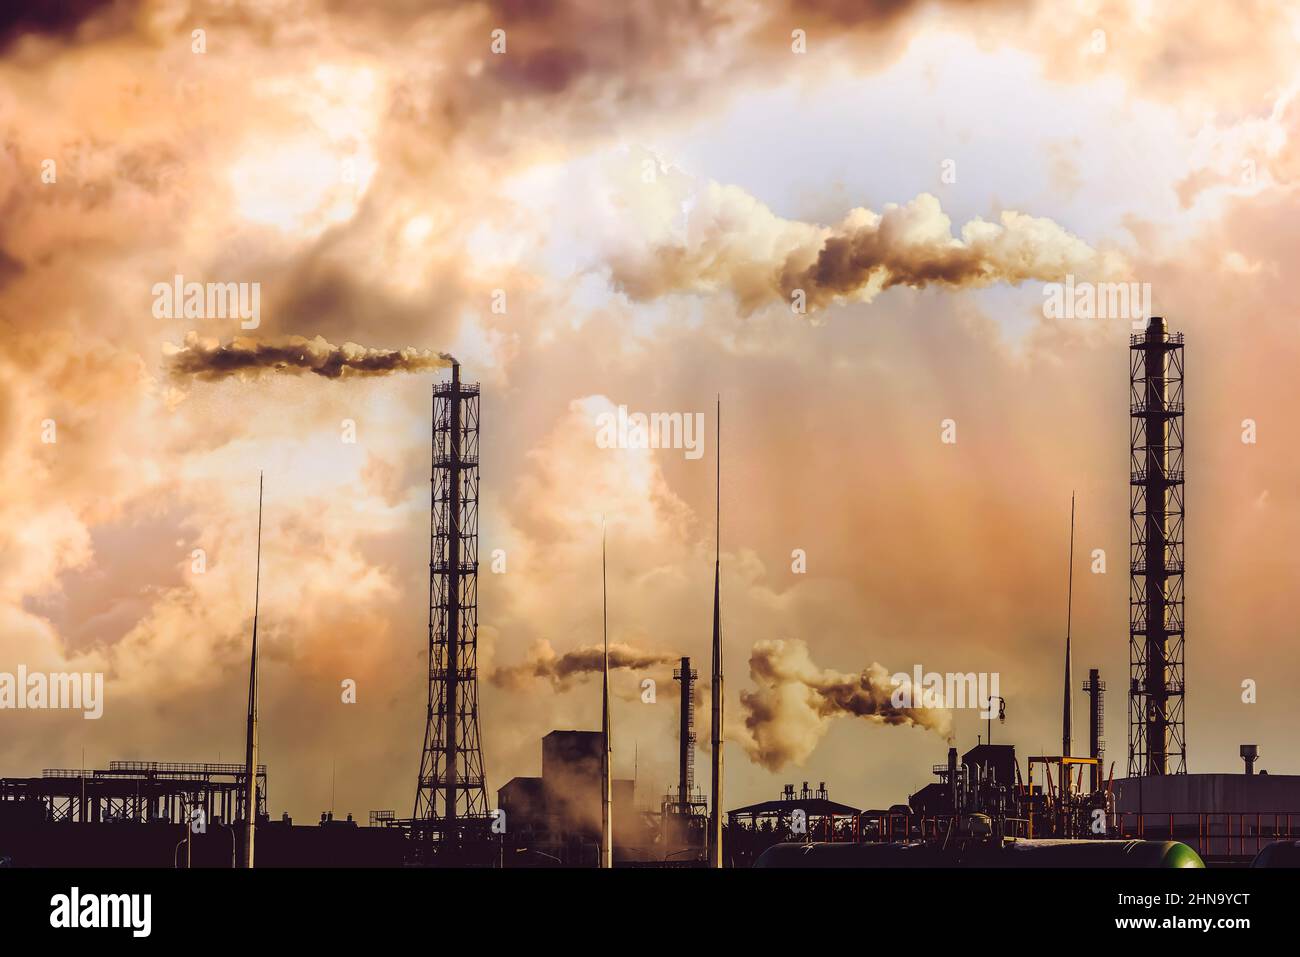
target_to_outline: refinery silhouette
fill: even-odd
[[[245,754],[242,764],[116,761],[97,769],[46,769],[40,777],[0,779],[0,859],[10,866],[126,866],[159,868],[398,867],[544,868],[549,867],[1182,867],[1294,864],[1300,823],[1300,776],[1255,774],[1256,746],[1242,745],[1243,774],[1189,774],[1184,709],[1183,337],[1157,316],[1130,339],[1130,562],[1127,773],[1117,778],[1104,741],[1106,683],[1096,667],[1076,690],[1073,659],[1074,498],[1071,502],[1060,753],[1018,755],[1014,743],[991,743],[992,717],[1004,715],[1005,699],[985,693],[990,736],[963,754],[951,746],[932,783],[887,808],[863,809],[832,801],[825,782],[786,785],[776,798],[728,810],[724,788],[721,397],[716,410],[713,601],[710,635],[710,770],[707,794],[697,787],[695,712],[700,676],[691,656],[680,656],[672,675],[679,683],[678,779],[654,813],[637,809],[635,779],[614,779],[611,757],[622,742],[610,716],[606,542],[602,530],[601,726],[599,730],[541,729],[540,776],[512,778],[490,798],[479,729],[478,656],[479,384],[462,381],[460,364],[446,356],[450,375],[432,387],[427,704],[424,735],[411,814],[373,810],[365,822],[324,813],[318,823],[276,818],[267,804],[268,768],[259,762],[258,604],[261,590],[262,501],[260,480]],[[1076,749],[1072,700],[1077,689],[1088,693],[1087,746]]]

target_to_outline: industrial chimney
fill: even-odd
[[[694,724],[694,710],[693,689],[699,672],[691,666],[691,657],[683,656],[680,660],[680,667],[674,670],[673,678],[681,683],[680,694],[679,769],[678,798],[679,814],[689,814],[694,786],[694,753],[697,739]]]
[[[959,810],[958,802],[957,765],[957,751],[956,747],[950,747],[948,751],[947,764],[947,774],[951,808],[953,814],[957,814]]]
[[[1169,332],[1162,317],[1152,317],[1144,333],[1130,337],[1130,660],[1129,777],[1187,773],[1184,710],[1184,660],[1183,417],[1184,411],[1183,334]]]
[[[1089,757],[1098,761],[1089,770],[1090,791],[1095,792],[1100,788],[1102,773],[1101,763],[1105,752],[1105,744],[1103,739],[1104,719],[1104,694],[1106,686],[1104,681],[1100,679],[1099,669],[1090,669],[1088,679],[1082,688],[1089,693]]]

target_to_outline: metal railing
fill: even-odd
[[[1171,344],[1180,344],[1184,343],[1184,333],[1180,332],[1166,332],[1161,336],[1154,339],[1149,339],[1145,333],[1139,334],[1131,334],[1130,341],[1131,346],[1138,346],[1146,344],[1149,341],[1161,342]]]
[[[942,839],[952,829],[953,815],[933,814],[929,815],[895,812],[862,812],[857,814],[841,813],[816,815],[817,820],[809,826],[806,837],[807,841],[873,843],[888,843]],[[1002,818],[1008,826],[1006,836],[1023,838],[1030,836],[1028,818]]]
[[[110,761],[108,769],[85,769],[47,768],[42,771],[42,778],[93,778],[119,774],[154,774],[200,776],[222,775],[243,776],[245,764],[129,761]],[[257,771],[258,776],[266,776],[267,768],[266,764],[258,764]]]
[[[1148,474],[1153,474],[1159,477],[1167,484],[1182,484],[1184,480],[1184,470],[1176,469],[1158,469],[1151,470],[1145,468],[1130,471],[1130,485],[1140,485],[1146,483]]]
[[[1177,840],[1189,845],[1203,857],[1252,857],[1269,844],[1278,840],[1292,840],[1300,838],[1300,812],[1117,812],[1115,818],[1116,837],[1149,840]]]

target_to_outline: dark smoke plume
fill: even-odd
[[[399,350],[372,349],[348,341],[336,347],[319,336],[310,339],[294,336],[262,340],[238,337],[223,345],[219,340],[201,338],[192,332],[187,335],[183,346],[164,349],[171,374],[178,379],[195,378],[210,381],[236,376],[243,378],[255,377],[265,372],[297,374],[310,373],[330,379],[381,376],[396,373],[421,372],[449,367],[456,361],[449,354],[406,348]]]
[[[573,678],[586,674],[597,674],[601,672],[603,661],[603,649],[601,645],[585,646],[558,656],[549,643],[543,640],[535,644],[524,663],[495,669],[489,679],[498,686],[513,688],[521,687],[530,679],[542,678],[549,679],[557,690],[567,688]],[[611,643],[609,647],[610,669],[641,670],[678,661],[679,656],[637,649],[622,643]]]

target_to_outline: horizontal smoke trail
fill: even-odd
[[[571,679],[584,674],[599,674],[603,666],[603,645],[585,646],[558,656],[548,641],[543,640],[534,644],[524,664],[496,668],[490,675],[491,683],[508,688],[520,688],[530,679],[542,678],[550,680],[557,690],[569,687]],[[609,647],[610,669],[640,670],[670,664],[679,660],[680,656],[637,649],[622,643],[611,643]]]
[[[811,660],[807,645],[802,640],[773,640],[757,642],[750,655],[750,674],[758,690],[741,692],[740,699],[744,715],[745,737],[742,743],[750,759],[774,772],[789,762],[802,765],[825,734],[833,717],[859,716],[878,724],[912,726],[947,735],[951,727],[951,712],[944,708],[895,707],[891,699],[895,690],[889,670],[876,662],[857,675],[819,669]]]
[[[1019,284],[1028,281],[1061,281],[1068,274],[1101,278],[1121,269],[1116,255],[1096,250],[1052,220],[1007,210],[994,222],[973,218],[956,232],[936,197],[924,192],[905,204],[887,204],[881,212],[855,207],[833,227],[783,218],[738,187],[698,181],[679,173],[661,178],[650,197],[639,199],[659,215],[644,214],[646,242],[614,249],[609,258],[613,285],[634,300],[647,301],[674,294],[733,293],[743,315],[780,301],[799,312],[814,312],[836,303],[869,303],[890,287],[924,288],[933,284],[952,289],[982,288],[996,283]]]
[[[407,348],[396,350],[372,349],[348,341],[336,347],[318,335],[310,339],[292,336],[261,340],[242,337],[233,338],[228,344],[189,332],[182,346],[165,345],[164,350],[172,376],[178,378],[194,378],[211,381],[236,376],[243,378],[254,377],[266,372],[301,374],[307,372],[330,379],[379,376],[400,373],[421,372],[449,367],[456,362],[449,354]]]

